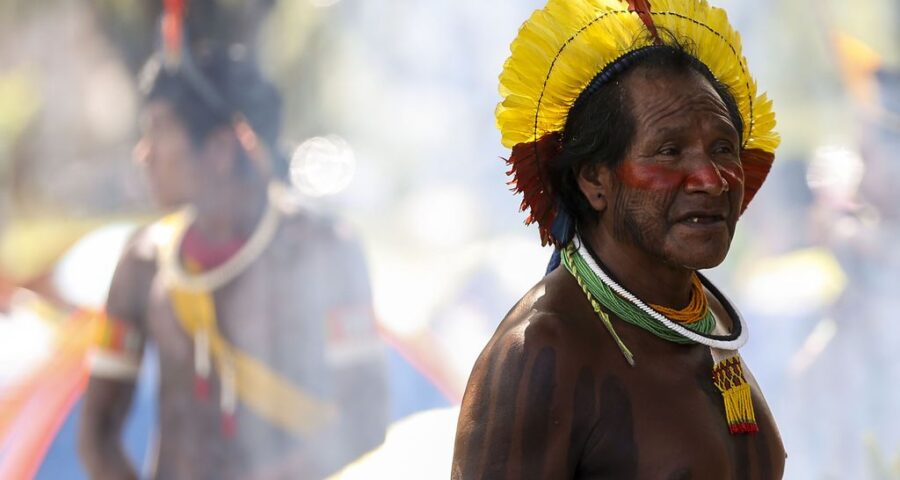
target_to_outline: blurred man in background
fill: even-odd
[[[135,478],[136,472],[120,446],[120,432],[128,411],[144,346],[151,341],[158,347],[160,367],[159,418],[154,478],[321,478],[381,442],[387,420],[384,366],[373,320],[367,274],[359,245],[341,225],[303,210],[288,200],[279,179],[287,169],[277,150],[281,99],[244,48],[234,47],[201,51],[193,61],[186,53],[152,59],[141,80],[146,99],[141,120],[142,137],[134,152],[144,169],[156,198],[164,209],[183,208],[138,232],[129,243],[114,276],[107,305],[108,327],[103,343],[94,353],[80,436],[80,454],[92,478]]]

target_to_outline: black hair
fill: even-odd
[[[582,193],[577,182],[579,174],[584,167],[606,166],[611,169],[616,167],[623,159],[635,136],[636,129],[627,92],[622,80],[624,74],[639,67],[653,71],[679,74],[698,72],[709,82],[725,104],[729,117],[741,138],[743,137],[743,122],[735,98],[728,87],[716,79],[706,66],[690,53],[690,49],[673,39],[665,44],[648,46],[625,55],[601,71],[576,100],[570,110],[563,133],[561,151],[548,167],[551,184],[561,203],[560,208],[573,217],[576,231],[581,230],[585,226],[595,223],[598,217]],[[558,239],[565,245],[576,232],[571,230],[566,238]]]
[[[209,135],[221,128],[232,125],[234,115],[240,113],[253,129],[260,142],[264,144],[271,156],[276,175],[283,176],[286,172],[286,163],[278,148],[281,125],[282,98],[274,85],[265,78],[253,58],[246,54],[246,49],[237,45],[227,48],[212,48],[201,50],[190,57],[182,60],[183,64],[174,68],[167,68],[159,56],[150,59],[142,72],[140,88],[143,94],[145,103],[162,100],[170,104],[178,117],[183,123],[195,147],[203,145]],[[243,158],[242,166],[249,170],[249,159]]]

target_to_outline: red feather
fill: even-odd
[[[186,0],[164,0],[164,10],[162,22],[162,32],[163,46],[167,56],[170,61],[177,61],[180,57],[182,44],[184,19],[186,8]]]
[[[651,6],[648,0],[627,0],[629,7],[629,11],[637,13],[654,38],[657,44],[662,44],[660,38],[651,14]]]
[[[748,205],[762,185],[770,170],[774,159],[774,154],[758,149],[749,149],[741,151],[741,159],[745,178],[744,197],[741,212],[747,209]]]
[[[524,142],[513,147],[511,155],[507,162],[511,169],[506,173],[514,178],[509,182],[515,192],[524,194],[520,207],[522,211],[529,210],[529,215],[526,220],[525,224],[538,223],[542,245],[546,245],[551,242],[550,231],[557,212],[556,199],[553,194],[546,165],[558,155],[561,149],[561,132],[552,132],[533,142]]]

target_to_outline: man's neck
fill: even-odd
[[[192,226],[202,237],[206,241],[212,244],[219,244],[249,237],[257,226],[267,205],[268,199],[266,186],[258,182],[236,182],[212,188],[203,198],[193,204],[196,210],[195,222]]]
[[[645,303],[680,309],[689,304],[691,291],[693,271],[687,268],[670,265],[658,257],[649,255],[632,244],[624,243],[613,240],[609,232],[602,232],[593,228],[583,239],[593,254],[597,256],[605,268],[618,283]]]

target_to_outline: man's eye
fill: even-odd
[[[665,156],[674,156],[679,154],[679,150],[677,148],[673,147],[662,147],[658,152],[658,154]]]
[[[735,152],[735,148],[731,145],[727,143],[720,143],[714,147],[713,152],[717,154],[730,154]]]

